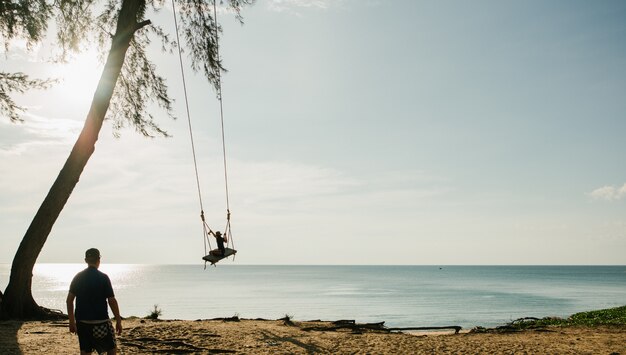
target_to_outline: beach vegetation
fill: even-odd
[[[153,306],[153,308],[146,317],[147,319],[156,320],[162,315],[162,310],[158,307],[158,303]]]
[[[565,327],[566,326],[585,326],[589,327],[602,326],[621,326],[626,325],[626,305],[619,307],[576,313],[567,318],[549,317],[538,319],[529,319],[525,321],[520,320],[512,322],[505,327],[516,330],[533,329],[551,326]]]
[[[294,325],[293,321],[293,317],[295,316],[289,314],[285,314],[284,316],[285,317],[278,319],[283,321],[285,325],[292,326]]]
[[[586,312],[577,313],[573,315],[568,319],[570,324],[591,326],[598,325],[626,325],[626,304],[625,306]]]
[[[240,322],[239,313],[235,313],[232,317],[221,318],[219,318],[225,322]]]
[[[79,180],[84,168],[92,155],[104,120],[109,119],[117,136],[123,127],[131,127],[145,137],[169,136],[154,120],[154,115],[148,108],[159,107],[173,119],[172,103],[164,77],[160,75],[147,50],[150,43],[159,43],[163,52],[172,53],[180,43],[189,57],[192,69],[199,72],[216,88],[220,74],[224,69],[217,53],[218,34],[221,29],[207,9],[212,7],[213,0],[191,0],[177,3],[179,26],[183,35],[179,43],[158,24],[154,24],[148,17],[162,9],[166,2],[162,0],[68,0],[48,1],[44,0],[24,1],[0,1],[0,34],[3,38],[6,54],[11,50],[10,39],[26,40],[28,49],[48,38],[56,38],[57,61],[66,61],[71,53],[79,53],[88,43],[97,45],[105,64],[82,129],[66,161],[34,216],[14,256],[9,281],[0,304],[0,319],[38,319],[58,317],[58,313],[39,306],[34,299],[31,290],[34,265],[55,223]],[[8,115],[11,121],[19,121],[18,108],[10,99],[11,92],[49,85],[44,81],[32,80],[26,75],[3,74],[0,79],[5,99],[0,98],[0,114]],[[230,0],[227,4],[240,22],[240,10],[244,5],[251,4],[254,0]],[[54,29],[56,33],[48,35],[48,29]]]

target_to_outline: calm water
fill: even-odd
[[[276,319],[288,314],[299,320],[316,319],[332,320],[341,319],[354,319],[360,322],[386,321],[388,326],[460,325],[464,327],[500,325],[517,318],[528,316],[565,316],[582,311],[626,305],[626,266],[445,266],[441,268],[434,266],[263,266],[221,265],[217,268],[192,265],[102,265],[101,270],[110,275],[123,316],[146,316],[155,303],[163,310],[162,319],[194,319],[232,316],[236,314],[244,318],[260,318]],[[34,270],[33,293],[41,306],[65,310],[65,300],[71,279],[76,272],[84,268],[84,264],[38,264]],[[11,265],[0,265],[0,288],[5,289]]]

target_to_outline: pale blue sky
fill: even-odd
[[[621,1],[489,1],[261,0],[243,11],[245,26],[241,26],[229,15],[220,15],[224,31],[221,50],[228,72],[224,77],[224,101],[233,229],[241,264],[626,264],[626,138],[626,3]],[[96,151],[42,251],[39,262],[81,262],[85,248],[99,246],[107,263],[199,263],[203,250],[198,204],[177,57],[155,53],[155,60],[168,80],[179,120],[172,121],[160,113],[157,120],[174,138],[143,139],[131,130],[123,130],[121,140],[112,138],[110,124],[104,126]],[[2,61],[6,70],[21,70],[38,75],[62,75],[67,81],[48,91],[30,93],[18,99],[30,108],[24,125],[0,120],[0,222],[3,227],[0,262],[10,262],[22,236],[66,158],[85,117],[99,72],[85,60],[69,69],[41,62],[50,53],[47,45],[25,54],[16,47]],[[225,217],[218,110],[214,94],[201,77],[187,78],[206,214],[210,224],[221,230]],[[173,21],[168,7],[150,19],[171,31]]]

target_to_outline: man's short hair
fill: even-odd
[[[99,250],[95,248],[89,248],[85,253],[85,259],[89,261],[95,261],[99,260],[101,256]]]

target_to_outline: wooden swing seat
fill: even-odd
[[[229,248],[225,248],[224,255],[221,255],[221,253],[219,249],[215,249],[210,251],[208,255],[204,256],[202,259],[206,261],[211,263],[211,265],[213,265],[221,260],[237,253],[237,250],[236,250]]]

